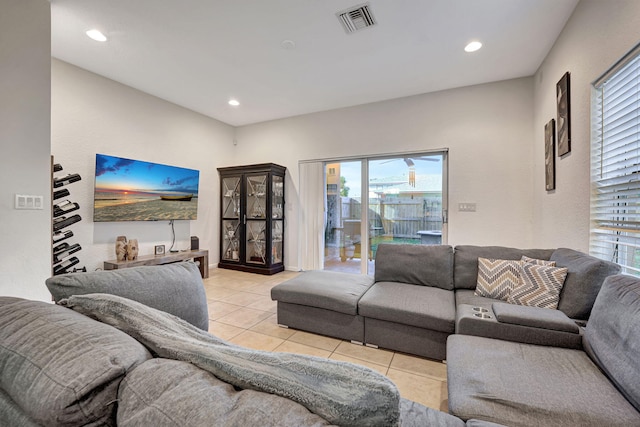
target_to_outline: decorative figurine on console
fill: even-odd
[[[115,249],[116,257],[117,261],[123,261],[126,259],[127,255],[126,244],[127,246],[127,240],[126,236],[118,236],[116,239]]]
[[[138,243],[137,239],[131,239],[127,242],[126,247],[126,259],[130,261],[137,259],[138,253]]]

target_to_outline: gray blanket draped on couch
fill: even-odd
[[[236,346],[209,334],[174,316],[125,298],[106,294],[76,295],[60,302],[60,304],[119,329],[138,340],[159,356],[189,362],[225,381],[238,387],[257,390],[275,394],[294,400],[330,422],[339,425],[398,425],[400,396],[394,384],[384,376],[368,368],[310,356],[285,353],[264,352]]]

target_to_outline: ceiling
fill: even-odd
[[[359,0],[52,0],[52,53],[54,57],[229,124],[236,126],[447,89],[533,75],[549,51],[579,0],[368,0],[376,25],[348,35],[335,13],[364,2]],[[96,27],[109,38],[102,44],[88,38],[84,32]],[[473,53],[465,53],[463,47],[472,40],[482,41],[483,49]],[[231,97],[241,102],[236,108],[227,104]]]

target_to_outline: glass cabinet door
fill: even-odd
[[[262,219],[266,218],[266,192],[267,174],[262,175],[248,175],[246,182],[246,215],[247,219]]]
[[[230,177],[222,179],[223,203],[223,211],[222,218],[239,218],[240,212],[240,187],[241,177]]]
[[[222,257],[224,260],[235,261],[239,260],[240,241],[239,239],[240,229],[239,231],[240,223],[239,218],[234,220],[223,220],[223,234],[222,238],[223,242],[223,248]]]
[[[265,235],[266,231],[266,221],[254,220],[247,220],[246,229],[247,234],[246,245],[246,262],[254,264],[266,264],[266,239]]]
[[[272,215],[271,215],[273,219],[282,219],[284,214],[283,208],[284,206],[284,178],[281,176],[273,176],[272,181]]]
[[[230,261],[239,261],[240,241],[240,189],[241,177],[227,177],[222,180],[223,204],[222,237],[222,259]]]
[[[272,220],[271,241],[271,264],[281,263],[283,259],[283,229],[284,207],[284,177],[275,175],[272,177],[271,214]]]
[[[281,263],[283,260],[283,220],[273,220],[272,225],[271,262],[272,264]]]

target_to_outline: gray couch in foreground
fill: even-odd
[[[446,359],[446,343],[449,336],[455,333],[486,336],[507,340],[511,339],[526,343],[581,348],[581,330],[574,322],[584,323],[589,317],[593,304],[605,278],[621,271],[619,266],[571,249],[521,249],[492,246],[403,245],[380,244],[376,253],[375,277],[311,270],[273,288],[270,296],[278,302],[278,323],[286,326],[440,360]],[[557,310],[512,305],[508,307],[504,301],[475,295],[479,258],[520,260],[523,256],[552,261],[568,270],[561,293]],[[485,316],[477,317],[474,310],[482,309]]]
[[[55,276],[46,282],[51,293],[63,306],[11,297],[0,298],[0,426],[209,426],[329,426],[331,418],[340,425],[389,425],[391,420],[402,426],[434,426],[461,427],[466,423],[456,417],[401,398],[392,382],[376,372],[358,365],[301,355],[255,351],[230,344],[205,332],[202,316],[206,306],[202,280],[194,263],[177,264]],[[467,425],[483,425],[473,419]],[[256,369],[246,368],[255,363]]]

